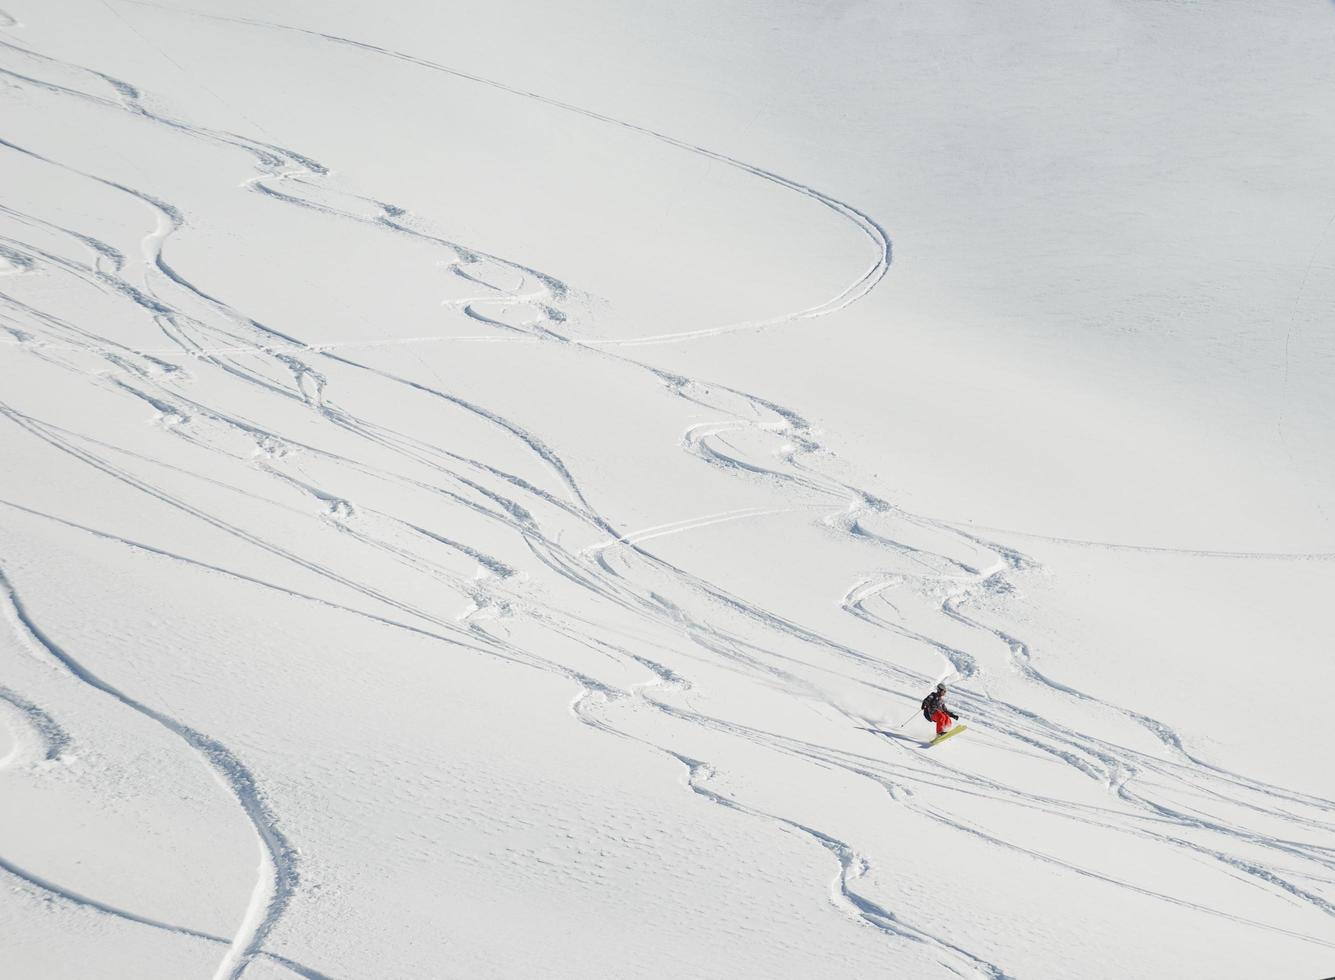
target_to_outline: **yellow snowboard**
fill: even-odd
[[[924,745],[924,747],[931,747],[968,729],[966,725],[957,725],[935,737],[934,739]]]

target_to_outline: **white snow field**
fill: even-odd
[[[220,0],[0,0],[0,978],[246,978],[1312,978],[1335,975],[1335,629],[1335,5],[1324,0],[711,2]],[[918,701],[941,679],[968,731],[929,750]]]

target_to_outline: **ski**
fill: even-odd
[[[967,726],[961,724],[950,729],[937,736],[932,740],[926,743],[923,747],[931,747],[955,735],[967,730]]]

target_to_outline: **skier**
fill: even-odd
[[[928,695],[922,702],[922,710],[925,718],[936,725],[936,733],[938,737],[949,728],[958,717],[945,706],[946,686],[939,683],[935,690]]]

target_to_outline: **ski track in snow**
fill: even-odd
[[[0,758],[0,768],[59,760],[70,747],[71,738],[61,725],[44,709],[4,685],[0,685],[0,704],[7,709],[0,712],[0,724],[7,714],[10,718],[14,745],[10,752]]]
[[[29,889],[35,893],[75,910],[82,910],[111,917],[124,922],[202,941],[215,946],[229,947],[232,940],[204,932],[163,922],[115,907],[72,891],[24,869],[0,857],[0,870],[21,888]],[[289,959],[267,951],[259,951],[257,957],[269,960],[308,980],[332,980],[328,976]]]
[[[251,19],[189,11],[193,16],[304,35],[410,64],[447,75],[645,136],[664,144],[722,164],[808,198],[852,224],[870,242],[875,255],[868,268],[835,296],[804,309],[765,319],[726,324],[689,331],[623,340],[585,341],[594,346],[640,346],[676,342],[738,331],[759,329],[799,320],[815,319],[843,309],[867,295],[887,275],[892,257],[891,241],[883,228],[870,216],[852,206],[810,186],[722,153],[644,126],[488,78],[462,71],[433,61],[350,38],[299,27]],[[145,0],[123,0],[129,4],[182,12]]]
[[[268,478],[276,501],[309,500],[324,528],[468,597],[471,605],[456,619],[396,595],[359,570],[335,567],[244,527],[143,475],[158,464],[0,402],[9,435],[31,439],[152,501],[269,556],[341,597],[336,601],[7,500],[7,508],[152,556],[355,614],[471,652],[557,674],[579,688],[570,708],[581,723],[666,754],[685,767],[687,788],[705,801],[802,835],[835,859],[831,907],[895,941],[921,944],[957,975],[1007,978],[1006,967],[918,926],[858,888],[874,864],[855,842],[728,794],[725,772],[638,731],[637,710],[752,744],[792,760],[868,780],[923,819],[1109,885],[1334,949],[1335,944],[1201,905],[1025,847],[916,802],[908,786],[929,786],[973,794],[1187,853],[1289,901],[1335,917],[1335,906],[1300,878],[1335,874],[1335,851],[1300,840],[1303,833],[1335,833],[1335,804],[1216,767],[1191,752],[1167,724],[1072,688],[1037,668],[1027,644],[968,611],[980,597],[1003,594],[1038,566],[1019,551],[979,534],[995,532],[913,514],[828,474],[818,434],[797,412],[751,393],[676,375],[620,351],[828,315],[862,298],[886,275],[891,253],[888,236],[868,215],[798,181],[643,126],[366,42],[297,27],[199,13],[212,19],[298,35],[480,84],[705,157],[814,201],[847,222],[872,245],[873,259],[836,297],[783,316],[621,341],[584,341],[565,333],[573,289],[551,275],[456,242],[394,204],[342,191],[324,164],[266,140],[200,127],[155,108],[128,82],[3,41],[0,74],[20,88],[250,156],[256,169],[243,186],[271,201],[436,249],[453,276],[481,290],[445,304],[494,333],[452,340],[564,344],[609,367],[639,371],[650,391],[666,391],[713,418],[686,428],[677,449],[716,469],[786,495],[792,505],[744,507],[625,532],[588,499],[573,467],[535,431],[434,381],[353,357],[356,349],[403,349],[434,375],[413,348],[448,338],[308,343],[213,296],[168,262],[164,250],[187,216],[154,195],[0,138],[0,150],[136,203],[150,219],[140,241],[113,243],[5,205],[0,211],[4,271],[66,277],[103,296],[108,309],[152,322],[164,346],[135,348],[25,302],[0,284],[0,320],[13,351],[66,369],[84,382],[142,403],[169,436],[241,462]],[[538,568],[626,617],[685,638],[693,653],[828,708],[858,727],[877,724],[842,707],[821,681],[849,679],[904,705],[937,680],[950,677],[978,735],[1044,755],[1105,786],[1116,810],[1038,796],[885,738],[856,754],[757,729],[681,706],[692,678],[645,655],[642,644],[524,590],[527,573],[474,545],[344,495],[302,473],[300,459],[429,494],[521,542]],[[727,523],[817,510],[823,532],[858,543],[885,571],[860,574],[837,601],[849,617],[932,650],[941,658],[936,676],[908,668],[750,602],[644,548],[651,541]],[[257,956],[315,980],[325,976],[263,948],[300,886],[297,860],[256,774],[220,742],[103,679],[34,622],[7,572],[0,571],[6,613],[17,634],[55,667],[175,735],[216,777],[254,831],[260,849],[256,884],[235,935],[227,939],[152,920],[61,888],[38,874],[0,859],[5,874],[66,904],[222,947],[216,979],[236,980]],[[350,410],[338,396],[348,377],[363,377],[486,429],[542,468],[550,486]],[[189,378],[206,371],[228,376],[265,404],[298,406],[323,425],[402,468],[375,467],[252,419],[248,403],[217,404],[190,394]],[[1017,676],[1030,691],[1071,701],[1144,729],[1163,747],[1154,754],[1086,736],[988,691],[990,676]],[[508,639],[495,623],[517,615],[649,674],[646,682],[622,689]],[[56,718],[15,691],[0,687],[0,701],[38,735],[42,757],[56,759],[69,742]],[[1288,828],[1287,836],[1260,833],[1227,816],[1187,810],[1162,790],[1188,784],[1201,798],[1265,815]],[[481,574],[468,581],[437,558],[440,549],[475,562]],[[1182,552],[1207,557],[1329,560],[1331,555]],[[596,542],[577,549],[563,543],[572,526]],[[51,249],[52,239],[84,251],[82,261]],[[814,650],[818,663],[783,651]]]
[[[25,643],[47,656],[52,665],[160,726],[187,744],[230,792],[253,826],[260,845],[260,875],[245,917],[235,937],[231,941],[215,975],[216,980],[232,980],[240,975],[247,961],[258,953],[265,937],[279,917],[297,881],[296,859],[258,787],[252,774],[234,753],[212,738],[131,697],[93,673],[48,637],[29,615],[8,574],[0,566],[0,594],[4,597],[6,617]],[[10,865],[5,868],[12,873],[18,873]]]

